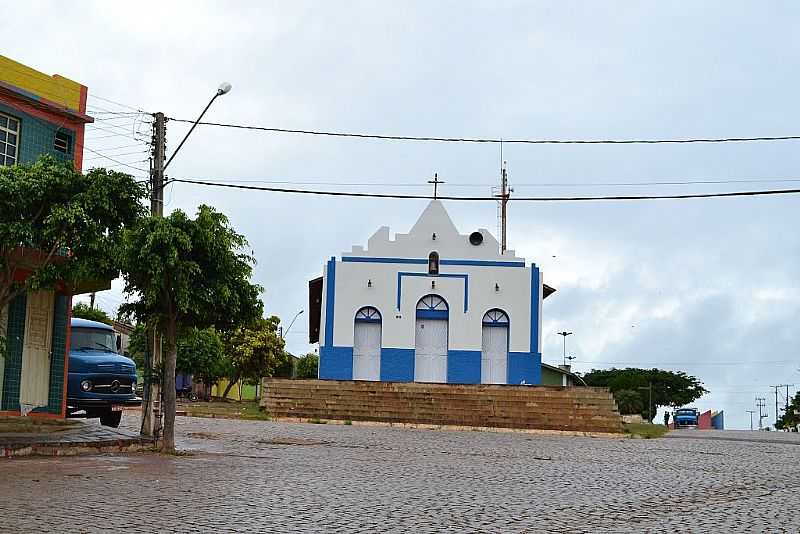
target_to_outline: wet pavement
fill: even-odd
[[[101,426],[94,421],[86,420],[70,420],[69,423],[54,429],[49,426],[40,427],[40,431],[0,432],[0,458],[34,455],[69,455],[104,452],[134,451],[151,446],[150,442],[142,439],[136,429],[115,429]]]
[[[301,424],[178,417],[178,446],[191,453],[175,457],[150,454],[110,455],[67,458],[24,458],[0,461],[0,532],[33,532],[52,531],[103,532],[111,529],[129,532],[568,532],[798,532],[800,523],[794,511],[800,503],[800,471],[797,444],[704,438],[699,432],[656,440],[546,436],[506,433],[422,430],[359,426]],[[125,425],[133,430],[139,422],[126,415]]]

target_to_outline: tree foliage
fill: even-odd
[[[619,369],[614,368],[607,370],[593,370],[582,377],[589,386],[606,387],[616,394],[622,390],[636,392],[641,400],[642,407],[641,412],[643,418],[648,419],[648,411],[649,391],[639,388],[647,388],[652,382],[652,396],[653,404],[649,412],[654,417],[659,406],[670,406],[676,408],[689,404],[708,392],[698,379],[681,371],[675,372],[657,369],[647,369],[631,368]]]
[[[800,422],[800,392],[798,392],[788,407],[783,416],[781,416],[776,425],[776,429],[791,428],[796,427]]]
[[[176,370],[193,376],[194,379],[203,383],[210,388],[214,383],[230,374],[230,361],[226,358],[222,340],[214,328],[201,329],[191,328],[182,333],[177,342],[177,349]]]
[[[296,378],[301,379],[316,379],[318,376],[318,371],[319,359],[317,355],[313,353],[309,353],[299,359],[296,369]]]
[[[624,389],[613,392],[613,394],[619,409],[619,412],[623,415],[641,414],[644,410],[645,403],[642,402],[642,399],[638,391]]]
[[[254,259],[246,250],[247,240],[232,229],[226,216],[203,204],[194,220],[178,209],[165,218],[146,218],[136,227],[126,231],[122,256],[124,267],[125,291],[133,301],[120,307],[123,314],[133,314],[139,321],[158,328],[164,335],[163,384],[174,384],[179,334],[193,327],[203,329],[212,327],[223,333],[252,322],[261,316],[263,306],[259,298],[261,288],[250,281]],[[164,428],[162,450],[174,451],[175,388],[167,386],[164,391]]]
[[[279,317],[272,316],[266,319],[259,319],[250,326],[237,329],[226,341],[227,353],[231,361],[232,370],[228,387],[222,397],[226,397],[231,385],[241,380],[256,384],[261,378],[274,376],[277,370],[284,366],[290,355],[284,351],[285,341],[278,335]]]
[[[110,316],[103,310],[96,308],[92,308],[88,305],[84,303],[75,303],[72,308],[72,317],[90,320],[104,323],[112,326],[113,321]]]
[[[137,223],[144,213],[145,188],[131,176],[120,172],[95,169],[85,174],[76,171],[70,162],[61,162],[50,156],[45,156],[31,165],[0,166],[0,310],[18,295],[28,290],[53,288],[58,281],[73,283],[80,280],[109,280],[115,278],[120,270],[119,253],[123,231]]]

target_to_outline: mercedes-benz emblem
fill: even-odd
[[[113,380],[110,386],[110,390],[115,393],[119,390],[120,386],[120,382],[117,380]]]

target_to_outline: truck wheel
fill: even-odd
[[[122,411],[108,411],[100,415],[101,425],[116,428],[118,428],[120,424],[122,415]]]

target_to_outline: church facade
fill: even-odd
[[[310,282],[310,342],[319,342],[319,379],[470,384],[541,384],[541,324],[543,299],[555,290],[543,284],[541,272],[535,264],[528,265],[512,251],[499,252],[499,242],[484,228],[468,234],[459,233],[440,201],[432,200],[408,234],[397,234],[390,240],[389,227],[382,227],[368,240],[367,247],[355,246],[339,258],[333,257],[326,264],[322,277]]]

